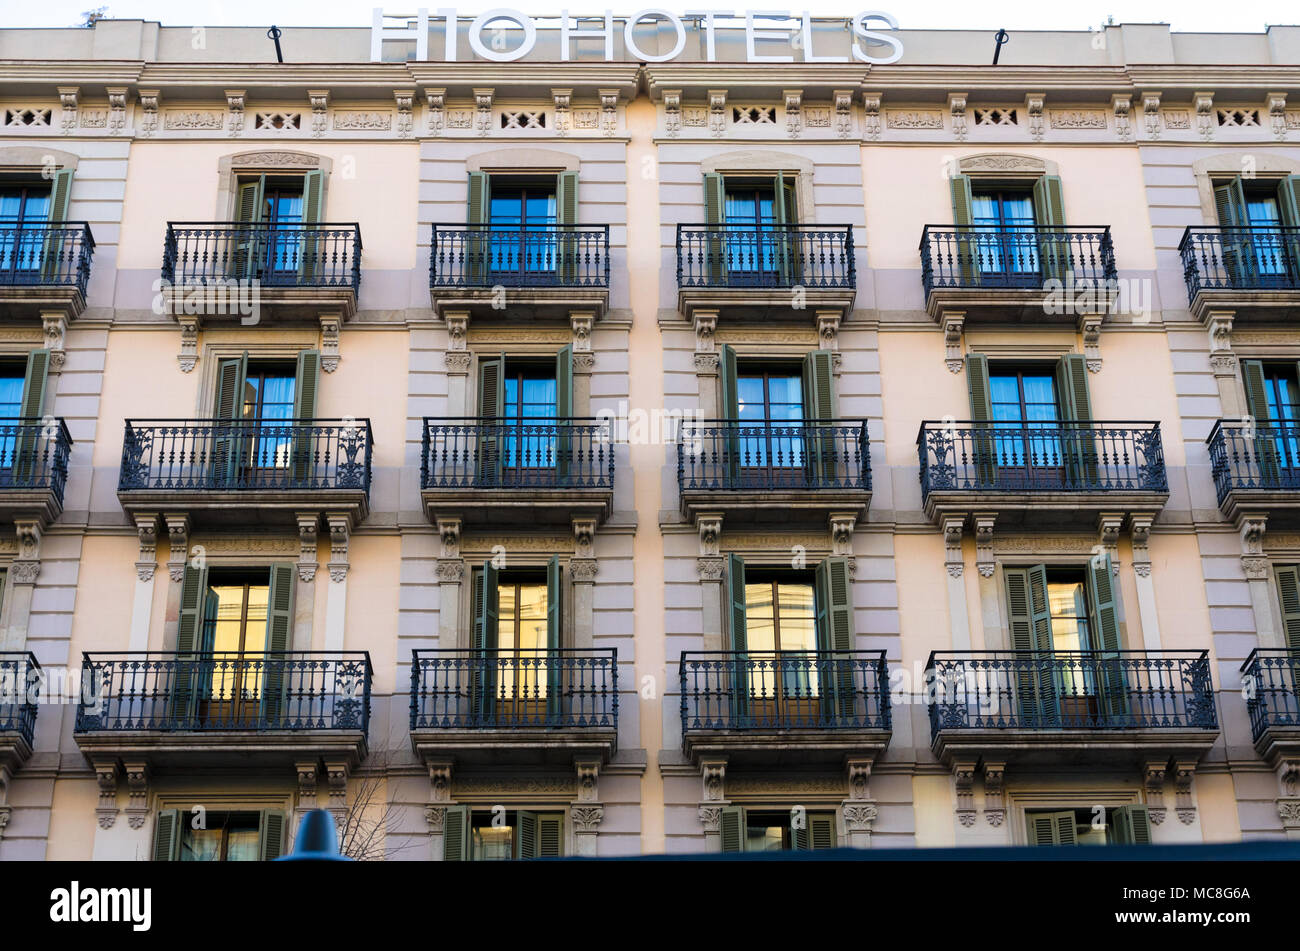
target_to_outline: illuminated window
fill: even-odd
[[[207,813],[205,822],[207,829],[190,829],[191,822],[182,822],[180,861],[257,861],[259,857],[259,813]]]

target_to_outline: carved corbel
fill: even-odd
[[[721,802],[724,798],[724,792],[727,761],[723,759],[707,760],[701,763],[702,787],[702,799],[706,802]]]
[[[791,138],[798,138],[802,131],[802,90],[784,90],[783,95],[786,120],[786,135]]]
[[[475,117],[474,122],[477,135],[484,136],[489,134],[492,125],[491,116],[494,94],[494,88],[474,88],[473,92],[475,103]]]
[[[312,111],[311,122],[312,137],[321,138],[327,129],[328,107],[330,93],[328,89],[308,90],[309,105]]]
[[[962,578],[964,567],[964,559],[962,549],[962,538],[965,515],[945,515],[942,520],[942,528],[945,546],[945,563],[948,574],[954,578]]]
[[[447,347],[444,353],[444,362],[448,372],[458,374],[468,374],[472,361],[472,356],[467,350],[467,335],[470,315],[468,311],[447,311],[443,316],[447,327],[448,339]]]
[[[107,130],[110,135],[119,134],[124,130],[126,123],[126,108],[128,87],[105,87],[109,105],[109,113],[107,119]],[[157,114],[155,108],[154,117],[156,121]]]
[[[1040,143],[1043,139],[1045,130],[1044,117],[1044,108],[1045,92],[1032,92],[1025,95],[1025,108],[1028,119],[1030,135],[1033,141]]]
[[[1213,311],[1207,314],[1207,329],[1210,351],[1210,364],[1215,376],[1236,378],[1238,361],[1232,346],[1232,336],[1235,314],[1231,311]]]
[[[200,318],[196,315],[184,315],[178,313],[174,315],[180,328],[181,340],[181,346],[177,358],[181,371],[187,373],[193,371],[199,359],[198,346],[198,337],[200,326]]]
[[[1102,360],[1100,352],[1100,336],[1103,319],[1103,314],[1097,313],[1083,313],[1078,320],[1078,330],[1082,337],[1086,363],[1089,373],[1099,373],[1102,368]]]
[[[1180,822],[1186,825],[1192,824],[1196,817],[1196,808],[1193,792],[1193,782],[1196,763],[1192,761],[1175,761],[1174,768],[1175,807]]]
[[[136,564],[137,576],[140,581],[152,581],[156,568],[157,522],[157,515],[153,513],[145,515],[137,515],[135,519],[139,541],[139,554]]]
[[[142,829],[148,816],[149,770],[146,763],[138,761],[129,762],[124,761],[123,765],[128,787],[128,801],[125,811],[130,829]]]
[[[1266,106],[1270,121],[1271,129],[1274,137],[1280,141],[1285,140],[1287,131],[1286,114],[1287,94],[1283,92],[1269,92],[1266,97]]]
[[[839,557],[853,558],[853,537],[856,525],[857,517],[856,513],[830,513],[829,518],[829,526],[831,541],[832,555]]]
[[[1152,139],[1159,139],[1161,132],[1160,122],[1161,92],[1157,91],[1143,91],[1142,96],[1142,107],[1146,133]]]
[[[711,134],[716,137],[720,137],[725,133],[726,125],[726,116],[725,111],[727,95],[727,90],[708,90],[709,114],[709,126]]]
[[[575,539],[575,556],[582,558],[594,558],[594,537],[596,529],[596,520],[592,518],[575,518],[571,520]]]
[[[1267,522],[1267,514],[1259,512],[1239,514],[1237,525],[1241,540],[1242,554],[1241,558],[1244,574],[1247,580],[1269,580],[1271,575],[1269,558],[1264,554],[1263,545]]]
[[[439,517],[436,522],[441,547],[440,552],[440,557],[446,559],[459,559],[461,555],[462,522],[461,518]]]
[[[846,139],[852,137],[852,112],[853,90],[833,90],[833,96],[835,129],[837,137]]]
[[[705,834],[717,834],[720,830],[720,822],[723,809],[722,805],[699,805],[697,813]]]
[[[965,141],[968,132],[966,119],[967,93],[950,93],[948,99],[953,135],[959,141]]]
[[[665,116],[665,131],[668,137],[676,137],[680,135],[681,127],[681,89],[664,90],[663,97]]]
[[[43,531],[40,519],[15,519],[15,530],[18,540],[18,554],[9,567],[9,574],[15,584],[34,585],[40,570],[40,545]]]
[[[433,88],[425,90],[427,113],[427,128],[430,136],[440,136],[445,128],[445,88]]]
[[[299,809],[314,808],[317,800],[318,760],[313,759],[295,762],[295,772],[297,780]]]
[[[149,137],[156,131],[158,124],[160,93],[157,89],[141,89],[137,92],[142,112],[139,134],[143,137]],[[125,110],[125,91],[123,97],[122,117],[124,128]],[[121,127],[116,129],[112,128],[112,116],[110,116],[110,132],[121,132]],[[113,101],[110,97],[110,106]]]
[[[1151,562],[1149,550],[1149,539],[1154,516],[1145,514],[1136,514],[1131,517],[1131,537],[1133,556],[1133,564],[1135,572],[1139,577],[1151,577]]]
[[[574,760],[578,783],[577,802],[592,803],[599,801],[598,783],[600,768],[600,760]]]
[[[1202,138],[1208,142],[1214,137],[1215,127],[1212,92],[1194,92],[1194,106],[1198,131]]]
[[[234,137],[242,133],[244,124],[245,90],[225,90],[228,108],[227,132],[229,136]]]
[[[551,91],[555,108],[554,132],[559,136],[566,136],[571,128],[571,112],[570,112],[572,89],[565,89],[553,88]]]
[[[71,135],[77,124],[78,101],[79,87],[73,86],[56,86],[62,109],[61,114],[61,134],[66,135]]]
[[[696,310],[693,315],[693,321],[695,337],[695,361],[697,372],[708,374],[716,373],[718,369],[718,357],[715,337],[719,313],[715,311],[704,311]]]
[[[996,513],[975,513],[973,517],[976,545],[976,566],[981,577],[988,578],[993,576],[995,569],[995,557],[993,551],[993,535]]]
[[[346,827],[347,817],[347,787],[350,771],[348,764],[344,761],[325,761],[324,768],[328,790],[328,803],[327,808],[334,816],[340,832]]]
[[[442,806],[450,803],[452,772],[453,774],[453,765],[451,761],[433,761],[428,764],[428,772],[430,783],[430,803]]]
[[[696,516],[696,523],[699,541],[699,555],[703,557],[720,556],[720,536],[723,517],[721,513],[702,513]]]
[[[1117,547],[1124,520],[1124,513],[1101,513],[1098,517],[1098,528],[1099,546],[1103,548],[1117,566]]]
[[[394,97],[397,111],[396,122],[396,131],[399,138],[410,138],[413,130],[413,108],[415,93],[415,89],[399,89],[394,91]]]
[[[1143,767],[1143,783],[1146,793],[1146,802],[1151,820],[1154,825],[1160,825],[1165,819],[1167,812],[1164,789],[1168,763],[1166,759],[1157,761],[1148,761]]]
[[[595,316],[594,312],[588,311],[572,311],[569,313],[573,353],[590,353],[592,348],[591,335],[594,324]]]
[[[974,804],[974,783],[976,768],[976,762],[958,762],[953,765],[952,769],[956,794],[956,803],[955,815],[962,827],[971,828],[975,825],[976,812]]]
[[[97,761],[93,763],[98,789],[98,804],[96,810],[97,821],[100,828],[107,830],[114,826],[119,810],[117,806],[117,795],[118,773],[116,760],[109,761]]]
[[[946,348],[945,363],[950,372],[959,373],[963,371],[965,353],[963,332],[966,313],[962,311],[950,311],[945,310],[942,314],[942,324]]]
[[[1132,100],[1131,96],[1121,95],[1112,95],[1112,108],[1117,136],[1123,142],[1132,141],[1133,133],[1131,122],[1131,110]]]
[[[879,814],[878,806],[873,802],[852,802],[847,800],[841,803],[841,809],[844,819],[846,832],[852,835],[856,833],[869,835],[872,831],[872,826]]]
[[[838,352],[838,334],[841,323],[841,313],[837,310],[818,310],[816,314],[816,328],[821,348],[836,353]]]
[[[188,543],[190,527],[190,521],[187,513],[165,513],[163,517],[168,532],[169,548],[168,570],[171,581],[178,583],[182,581],[188,553]]]
[[[881,133],[881,107],[883,95],[880,91],[870,91],[863,94],[865,127],[864,128],[864,135],[867,140],[876,141],[880,139]]]
[[[321,363],[321,368],[324,372],[333,373],[337,368],[341,359],[340,348],[340,334],[342,319],[342,314],[319,314],[321,333],[320,355]]]
[[[326,515],[326,519],[330,535],[331,553],[328,565],[331,581],[337,583],[345,582],[349,569],[348,551],[352,521],[351,515],[344,513],[331,513]]]
[[[615,89],[599,89],[598,93],[601,106],[601,125],[602,133],[606,136],[613,136],[617,129],[617,107],[619,100],[619,91]]]
[[[318,536],[319,514],[315,512],[297,514],[297,521],[300,544],[300,552],[297,568],[298,578],[304,583],[313,582],[319,565],[317,560],[318,552]]]
[[[984,815],[989,824],[995,827],[1000,827],[1004,822],[1006,815],[1006,808],[1004,790],[1004,775],[1005,767],[1004,763],[985,761],[984,766]]]
[[[872,761],[868,759],[850,759],[846,761],[846,768],[848,791],[848,799],[852,801],[864,801],[870,799],[869,785],[872,766]]]

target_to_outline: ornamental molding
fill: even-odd
[[[163,126],[164,130],[185,131],[205,131],[220,132],[226,123],[227,114],[222,112],[201,110],[167,110],[163,115]]]
[[[864,92],[864,137],[870,141],[879,141],[881,133],[881,117],[880,112],[883,93],[876,91]]]
[[[320,167],[320,157],[312,154],[285,150],[260,150],[240,153],[231,157],[231,167],[252,166],[287,166]]]
[[[966,117],[967,93],[949,93],[948,102],[952,125],[952,132],[958,142],[965,141],[968,131]]]
[[[1068,109],[1063,110],[1053,109],[1050,113],[1050,124],[1053,129],[1064,129],[1069,130],[1090,129],[1105,130],[1108,125],[1106,111],[1098,110]]]
[[[822,794],[843,797],[845,788],[845,778],[841,775],[821,775],[808,777],[782,776],[756,777],[728,777],[726,786],[729,797],[744,796],[765,796],[779,793],[800,794]]]
[[[517,778],[504,777],[483,779],[456,779],[453,784],[453,792],[457,798],[469,795],[491,795],[495,793],[530,794],[572,797],[575,790],[575,779],[567,777]]]
[[[336,111],[333,116],[333,128],[337,131],[387,131],[391,129],[393,124],[393,117],[391,112],[385,111],[367,110],[369,111]]]
[[[588,804],[570,807],[570,817],[574,824],[574,832],[580,834],[596,833],[598,827],[603,820],[604,809],[602,804]]]
[[[1066,534],[1068,535],[1032,536],[1008,536],[998,535],[993,539],[992,548],[995,554],[1030,554],[1043,552],[1081,554],[1091,554],[1096,543],[1096,536],[1084,534]]]
[[[879,817],[879,811],[877,805],[873,803],[867,803],[845,802],[841,808],[847,832],[870,832],[874,821]]]
[[[998,153],[969,156],[959,159],[958,166],[961,173],[987,171],[1006,171],[1046,173],[1047,167],[1045,160],[1032,156]]]
[[[942,130],[944,126],[942,113],[936,110],[886,110],[886,126],[890,129],[923,130]]]
[[[1120,95],[1113,95],[1112,100],[1112,110],[1114,117],[1117,136],[1123,142],[1132,142],[1133,134],[1131,120],[1131,112],[1132,100],[1130,96]]]
[[[446,126],[446,88],[432,88],[425,90],[427,113],[427,130],[431,136],[440,136]]]
[[[719,833],[721,816],[723,811],[723,807],[719,805],[702,805],[698,807],[697,814],[705,832],[708,833]]]

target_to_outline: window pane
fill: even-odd
[[[180,861],[217,861],[219,857],[222,832],[220,828],[199,830],[188,828],[188,816],[182,812],[182,822],[183,830]]]
[[[513,857],[513,825],[492,826],[489,819],[483,825],[476,819],[472,831],[471,852],[473,861],[493,861],[508,860]]]

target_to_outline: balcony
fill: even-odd
[[[1241,512],[1249,510],[1270,512],[1270,526],[1280,528],[1300,528],[1300,426],[1278,421],[1224,420],[1216,421],[1207,441],[1219,507],[1232,520]]]
[[[373,443],[368,419],[240,420],[126,420],[118,497],[129,517],[139,512],[186,511],[212,524],[285,526],[295,523],[294,513],[308,508],[350,513],[355,524],[368,515]]]
[[[223,222],[168,223],[161,277],[172,314],[194,314],[236,317],[247,323],[249,306],[256,307],[256,316],[282,320],[316,320],[323,314],[339,314],[342,320],[354,316],[360,280],[362,247],[359,225],[352,223],[287,224]]]
[[[847,316],[855,300],[856,276],[852,229],[849,225],[765,224],[760,227],[741,225],[678,224],[676,235],[678,309],[689,321],[697,310],[717,311],[730,320],[747,321],[768,319],[789,320],[830,310],[840,317]]]
[[[745,421],[712,420],[682,423],[677,449],[678,486],[683,514],[692,519],[700,512],[722,512],[730,525],[748,522],[787,521],[798,517],[824,522],[831,512],[865,513],[870,501],[871,483],[867,422],[860,420],[767,420]]]
[[[372,679],[369,653],[364,651],[327,652],[201,653],[180,654],[175,652],[91,653],[83,654],[83,698],[77,709],[74,737],[83,754],[90,760],[118,757],[143,760],[155,767],[202,767],[283,765],[314,757],[345,760],[354,767],[366,755]]]
[[[0,304],[5,316],[32,319],[52,311],[62,312],[69,321],[85,309],[87,287],[95,246],[88,223],[82,222],[60,222],[0,226]]]
[[[428,517],[460,517],[465,525],[569,525],[574,517],[606,518],[612,507],[615,459],[610,427],[607,420],[572,418],[530,421],[501,418],[424,419],[421,479],[421,493]]]
[[[1179,246],[1191,311],[1196,319],[1206,323],[1212,310],[1231,310],[1239,320],[1280,321],[1295,320],[1295,308],[1300,305],[1300,227],[1187,227]]]
[[[610,272],[608,225],[530,225],[524,229],[483,224],[434,224],[430,260],[430,291],[435,311],[441,316],[452,309],[500,317],[503,300],[512,319],[567,319],[572,311],[589,312],[598,320],[608,308]]]
[[[51,417],[46,419],[25,418],[0,418],[0,521],[11,522],[21,519],[36,519],[43,526],[53,522],[62,512],[72,441],[64,419]]]
[[[1037,529],[1093,527],[1100,512],[1158,513],[1170,497],[1158,422],[1058,421],[1025,425],[977,421],[923,421],[917,439],[923,504],[927,517],[939,522],[945,514],[979,511],[998,513],[999,527],[1032,521]]]
[[[1252,651],[1241,668],[1243,690],[1252,730],[1252,738],[1261,757],[1275,767],[1280,759],[1300,756],[1300,649],[1259,649]]]
[[[617,651],[612,649],[557,649],[509,651],[436,649],[414,651],[412,671],[410,728],[413,750],[425,759],[454,759],[460,765],[488,765],[507,761],[514,765],[571,765],[575,756],[595,756],[607,761],[617,749],[618,702]]]
[[[13,773],[31,756],[41,683],[41,669],[33,654],[24,652],[0,652],[0,769]]]
[[[682,652],[680,666],[681,716],[683,751],[697,766],[703,758],[725,754],[730,764],[772,767],[818,764],[840,766],[845,755],[876,755],[887,747],[892,731],[886,658],[883,651],[753,651]]]
[[[926,673],[933,752],[945,763],[984,756],[998,762],[1060,763],[1062,754],[1068,754],[1073,762],[1126,763],[1162,756],[1199,756],[1211,747],[1219,734],[1207,651],[1118,651],[1104,652],[964,651],[930,653]]]
[[[1056,327],[1072,325],[1079,316],[1108,312],[1115,295],[1118,275],[1109,227],[925,225],[919,247],[927,311],[937,321],[946,310],[964,311],[967,323],[1027,323]]]

